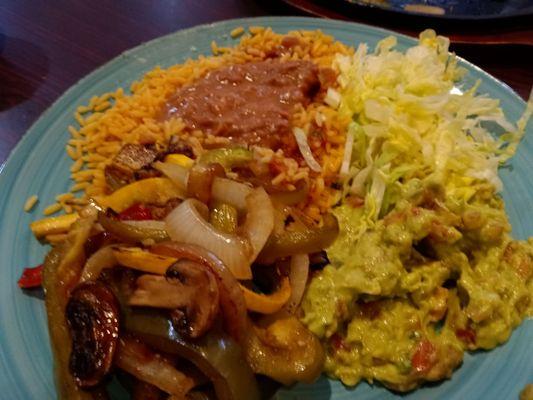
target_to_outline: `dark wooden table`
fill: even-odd
[[[5,161],[9,153],[29,127],[47,107],[69,87],[89,72],[122,52],[143,42],[174,31],[199,24],[232,18],[269,15],[302,15],[301,11],[275,0],[101,0],[94,1],[77,0],[1,0],[0,5],[0,164]],[[486,47],[461,45],[454,48],[456,52],[507,83],[523,97],[527,97],[533,81],[533,60],[530,47],[510,46],[496,46]],[[375,24],[395,28],[393,24],[385,18],[379,21],[369,20]]]

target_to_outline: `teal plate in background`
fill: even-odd
[[[71,116],[78,105],[87,103],[91,96],[114,90],[120,86],[126,88],[144,73],[159,64],[164,67],[210,52],[210,42],[215,39],[221,46],[236,43],[228,35],[234,27],[256,25],[269,26],[279,33],[297,29],[320,29],[341,41],[355,46],[360,42],[365,42],[372,46],[392,32],[358,24],[308,18],[291,18],[268,17],[252,19],[232,20],[181,31],[152,41],[126,52],[92,73],[71,88],[43,114],[22,139],[0,171],[0,400],[39,400],[55,398],[52,361],[43,302],[35,296],[23,293],[15,284],[24,267],[40,264],[47,250],[34,239],[28,227],[30,221],[41,218],[44,207],[53,202],[56,195],[67,191],[70,186],[69,169],[71,161],[63,151],[68,138],[67,127],[74,122]],[[476,399],[517,399],[520,391],[527,383],[533,383],[533,323],[530,319],[515,331],[508,343],[492,351],[466,355],[462,367],[455,372],[451,380],[423,388],[404,396],[396,395],[377,385],[361,384],[354,389],[347,389],[340,383],[323,378],[313,385],[301,385],[280,391],[275,397],[280,400],[323,399]],[[523,239],[533,235],[533,188],[531,176],[533,169],[533,137],[530,123],[528,132],[509,168],[500,172],[505,185],[503,195],[515,238]],[[524,110],[525,104],[510,88],[471,64],[461,61],[470,72],[462,83],[469,87],[478,79],[483,79],[478,91],[499,99],[508,118],[514,122]],[[25,200],[33,194],[39,195],[40,202],[30,214],[22,211]],[[398,48],[403,50],[416,43],[413,39],[398,34]]]

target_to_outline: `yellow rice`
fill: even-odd
[[[72,126],[68,128],[71,138],[66,148],[67,154],[75,161],[71,168],[71,178],[75,182],[70,192],[82,192],[82,199],[109,193],[104,174],[104,170],[125,143],[132,143],[164,145],[175,134],[189,142],[197,154],[203,151],[203,145],[216,143],[225,144],[229,139],[205,135],[201,132],[186,133],[184,123],[176,119],[161,121],[158,117],[167,98],[180,87],[206,75],[211,70],[230,65],[262,60],[270,53],[280,46],[285,35],[276,34],[270,28],[249,27],[250,34],[244,34],[244,30],[236,29],[230,33],[233,38],[242,35],[238,46],[231,48],[221,48],[212,42],[213,56],[200,56],[195,60],[190,59],[181,64],[166,68],[156,67],[139,80],[132,83],[130,90],[131,94],[126,94],[123,88],[91,98],[88,104],[79,106],[74,115],[79,127]],[[268,156],[282,160],[283,170],[273,178],[275,184],[284,185],[288,188],[294,188],[293,183],[299,179],[310,179],[310,200],[306,207],[308,214],[316,218],[331,205],[332,193],[330,186],[334,180],[341,163],[345,131],[348,121],[342,119],[334,109],[323,103],[315,103],[306,108],[300,107],[294,113],[292,123],[308,132],[309,137],[322,136],[322,141],[314,143],[310,138],[310,146],[315,157],[323,167],[320,175],[310,172],[306,165],[287,158],[279,151]],[[281,60],[312,60],[320,67],[332,67],[332,61],[336,54],[351,54],[353,50],[319,31],[295,31],[288,34],[299,38],[299,45],[294,47],[290,54],[283,54]],[[72,211],[81,205],[61,201],[45,209],[45,214],[61,210]]]
[[[26,212],[30,212],[38,201],[38,197],[35,195],[31,195],[26,201],[24,205],[24,211]]]
[[[50,215],[55,213],[61,210],[62,208],[61,204],[57,203],[55,203],[45,208],[43,212],[44,215]]]
[[[238,27],[234,29],[230,32],[230,36],[233,38],[236,38],[240,36],[244,33],[244,28],[242,27]]]

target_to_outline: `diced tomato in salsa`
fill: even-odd
[[[467,329],[457,329],[455,333],[458,338],[464,342],[468,344],[475,344],[476,340],[476,334],[474,330],[470,328],[465,328]]]
[[[411,362],[412,367],[417,373],[424,374],[428,372],[432,367],[435,363],[436,359],[436,348],[429,340],[425,339],[418,343],[418,345],[415,352],[412,357]]]
[[[345,340],[342,336],[337,333],[336,333],[331,336],[330,341],[331,344],[335,350],[349,350],[349,347]]]

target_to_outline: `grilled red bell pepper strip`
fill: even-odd
[[[153,219],[151,211],[148,207],[142,204],[137,203],[129,207],[123,211],[118,214],[117,218],[120,220],[137,220],[135,221],[144,220],[149,220]]]
[[[36,288],[42,286],[42,274],[43,266],[42,264],[32,268],[25,268],[18,281],[18,286],[23,289]]]

